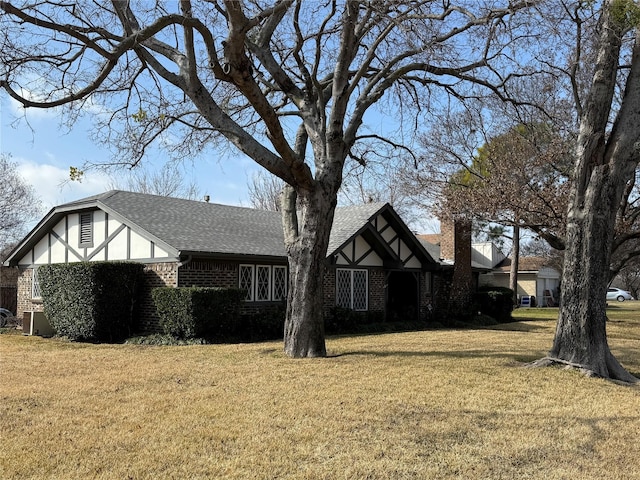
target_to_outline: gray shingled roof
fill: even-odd
[[[59,207],[80,207],[87,201],[96,201],[98,206],[102,206],[172,247],[179,252],[229,254],[247,254],[265,256],[285,256],[281,218],[281,214],[276,212],[144,194],[121,191],[111,191],[103,194]],[[329,244],[329,255],[338,249],[383,208],[385,204],[377,203],[357,206],[337,208]]]
[[[240,256],[247,255],[284,259],[286,255],[283,236],[281,214],[277,212],[123,191],[115,190],[54,207],[10,254],[4,264],[13,265],[66,215],[72,212],[102,209],[111,217],[131,227],[133,231],[150,239],[171,255],[219,255]],[[379,254],[395,258],[393,253],[369,222],[379,215],[383,216],[413,248],[422,262],[435,263],[433,259],[417,240],[388,203],[371,203],[365,205],[337,207],[329,242],[328,257],[332,256],[354,237],[361,234],[373,243]]]

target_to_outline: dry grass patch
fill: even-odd
[[[551,314],[493,329],[421,332],[328,339],[329,359],[291,360],[282,355],[280,343],[167,347],[79,344],[0,334],[0,416],[3,432],[0,454],[0,478],[135,478],[289,478],[293,479],[424,478],[640,479],[638,434],[640,430],[639,389],[583,377],[574,372],[555,369],[520,369],[521,364],[543,356],[551,344],[555,323]],[[637,310],[630,303],[610,317],[611,348],[632,372],[640,373],[640,322]]]

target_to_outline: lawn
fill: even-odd
[[[283,355],[280,342],[233,345],[156,346],[84,344],[16,335],[0,335],[0,420],[1,424],[0,473],[1,479],[202,479],[207,478],[240,479],[640,479],[640,388],[624,386],[561,369],[527,369],[522,365],[545,355],[552,342],[556,312],[551,309],[522,309],[515,313],[518,322],[488,329],[434,331],[328,338],[328,359],[292,360]],[[611,306],[608,328],[611,348],[629,370],[640,376],[640,301]]]

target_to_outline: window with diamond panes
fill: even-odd
[[[367,270],[354,270],[352,273],[352,309],[358,311],[366,311],[368,306],[367,276]]]
[[[345,308],[351,308],[351,271],[340,269],[336,271],[336,305]]]
[[[287,271],[286,267],[282,266],[273,266],[273,294],[272,299],[275,301],[283,300],[286,299],[287,291]]]
[[[270,301],[270,295],[271,285],[270,281],[271,273],[271,266],[257,266],[256,271],[256,301]]]
[[[336,272],[336,305],[342,307],[365,312],[368,308],[368,272],[365,270],[358,270],[338,269]]]
[[[42,297],[40,289],[40,286],[38,274],[38,267],[33,268],[32,283],[32,299],[39,299]]]
[[[254,265],[240,265],[239,276],[239,289],[246,291],[245,301],[252,301],[253,299],[254,287],[253,289],[254,281]]]

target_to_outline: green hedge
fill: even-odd
[[[284,326],[286,314],[286,305],[283,303],[264,308],[259,312],[242,316],[241,326],[237,336],[240,341],[249,342],[253,342],[282,339],[284,334]]]
[[[218,340],[228,338],[235,335],[240,325],[240,307],[245,294],[244,290],[225,288],[183,287],[179,288],[163,287],[152,289],[152,297],[160,319],[160,324],[165,334],[181,339],[204,338]]]
[[[514,307],[513,298],[513,290],[505,287],[496,287],[487,286],[480,287],[474,295],[474,303],[478,311],[482,314],[493,318],[497,321],[503,323],[512,321],[512,312]]]
[[[133,308],[136,298],[136,291],[142,277],[143,264],[128,262],[83,262],[79,263],[46,265],[38,267],[38,277],[43,300],[44,313],[58,335],[65,336],[72,340],[109,341],[119,341],[130,335],[133,325]]]

